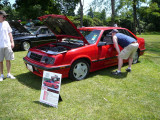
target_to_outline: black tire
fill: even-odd
[[[69,77],[73,80],[78,80],[78,81],[83,79],[86,78],[89,73],[90,66],[89,66],[88,62],[82,59],[75,61],[71,66],[71,68],[69,72]]]
[[[31,45],[29,41],[24,41],[21,45],[21,49],[25,51],[28,51],[30,49]]]
[[[135,64],[138,63],[139,57],[139,52],[137,51],[133,59],[133,62],[131,63]]]

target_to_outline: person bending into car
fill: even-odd
[[[134,55],[135,55],[137,50],[139,46],[139,45],[136,40],[136,39],[133,38],[124,34],[120,33],[119,33],[117,29],[113,29],[111,32],[113,38],[114,48],[115,46],[117,53],[118,51],[118,71],[117,69],[114,73],[113,71],[112,74],[117,75],[121,75],[121,68],[123,65],[123,59],[128,59],[128,68],[126,70],[127,72],[131,72],[131,67],[133,60]],[[124,48],[121,52],[120,49],[118,45],[119,45],[123,48]]]
[[[6,65],[8,74],[7,73],[7,78],[15,79],[15,77],[14,76],[10,74],[11,66],[10,60],[13,60],[14,58],[14,54],[12,50],[14,47],[14,43],[12,35],[12,30],[8,22],[6,21],[5,20],[7,16],[6,12],[2,10],[0,10],[0,76],[1,74],[0,78],[0,81],[3,81],[4,77],[3,72],[3,61],[5,57],[6,61]]]

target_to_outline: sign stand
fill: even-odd
[[[59,98],[58,102],[59,102],[63,101],[60,95],[59,94]]]

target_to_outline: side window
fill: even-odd
[[[49,29],[48,28],[48,32],[50,35],[54,35],[52,31]]]
[[[137,40],[135,36],[132,36],[134,35],[129,32],[130,31],[124,30],[127,32],[128,36],[129,36]]]
[[[39,34],[47,34],[47,29],[43,28],[39,31]]]
[[[104,31],[104,32],[100,41],[101,42],[106,42],[106,46],[107,45],[113,44],[112,35],[109,33],[113,30],[108,30]]]
[[[122,33],[131,37],[135,39],[136,39],[135,36],[132,35],[129,31],[122,29],[118,29],[119,33]]]
[[[118,29],[119,33],[122,33],[127,35],[127,33],[125,33],[123,29]]]

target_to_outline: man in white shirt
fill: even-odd
[[[14,54],[12,49],[14,48],[14,43],[12,35],[12,30],[8,22],[6,21],[5,20],[7,16],[6,12],[2,10],[0,10],[0,81],[3,81],[4,77],[3,72],[3,63],[4,57],[6,61],[7,73],[8,71],[7,78],[15,79],[15,77],[14,76],[10,74],[11,66],[11,62],[9,61],[14,59]]]

